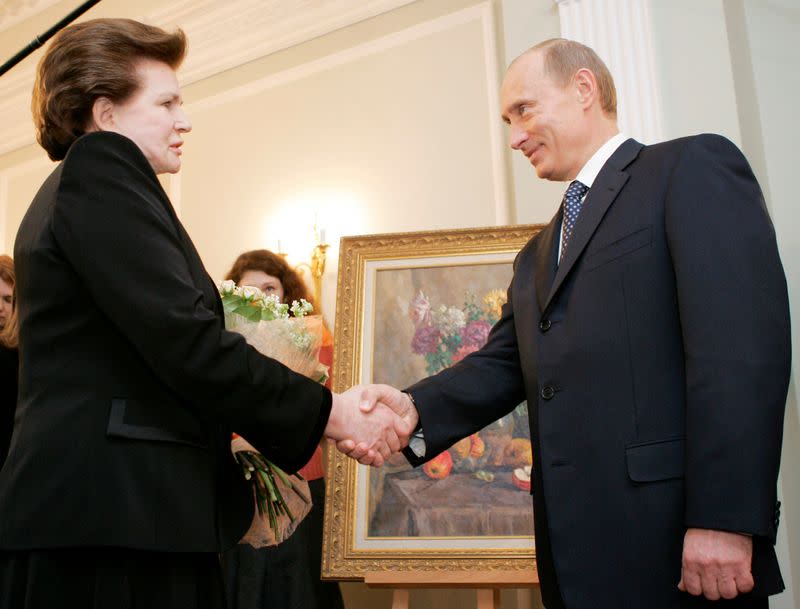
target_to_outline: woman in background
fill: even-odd
[[[312,509],[290,537],[278,545],[262,548],[255,548],[246,543],[240,543],[223,555],[223,560],[229,609],[340,609],[344,607],[338,583],[322,581],[320,577],[325,493],[325,483],[321,448],[317,446],[312,458],[298,473],[309,482],[313,504]],[[283,257],[267,250],[255,250],[240,254],[226,277],[239,285],[256,287],[267,295],[276,295],[281,302],[290,304],[296,300],[304,299],[316,306],[309,295],[307,286],[297,272],[290,267]],[[332,363],[333,343],[331,333],[323,325],[323,339],[319,357],[321,362],[330,367]],[[259,519],[263,526],[267,526],[265,519]],[[325,385],[330,388],[330,375]]]
[[[8,450],[13,427],[14,415],[17,400],[18,380],[18,356],[17,352],[18,340],[17,323],[14,304],[14,293],[15,279],[14,264],[12,258],[6,255],[0,255],[0,469],[2,469]]]

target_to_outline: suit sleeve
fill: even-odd
[[[61,250],[86,287],[86,307],[97,307],[132,345],[159,379],[199,414],[217,419],[239,432],[274,461],[293,472],[312,454],[327,421],[331,404],[330,391],[256,352],[240,335],[225,331],[218,315],[204,304],[202,291],[195,283],[176,227],[160,198],[160,186],[134,143],[114,133],[88,135],[74,144],[66,160],[53,217],[53,234]]]
[[[790,370],[790,336],[787,288],[774,233],[759,186],[745,158],[733,144],[720,136],[700,136],[689,141],[676,165],[666,203],[666,230],[675,273],[685,356],[686,390],[686,526],[742,532],[775,538],[776,481],[779,467],[783,417]]]
[[[525,395],[515,329],[511,286],[509,287],[507,302],[503,307],[501,317],[492,329],[485,345],[456,364],[405,389],[413,396],[419,415],[419,422],[424,434],[425,456],[419,457],[408,448],[403,452],[412,465],[417,466],[436,456],[459,440],[479,430],[509,413],[525,399]]]

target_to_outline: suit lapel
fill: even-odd
[[[561,205],[559,207],[557,213],[542,232],[538,254],[535,261],[535,291],[540,313],[544,312],[548,296],[556,274],[558,249],[557,245],[559,237],[562,213]]]
[[[204,293],[206,304],[219,315],[221,315],[222,307],[219,295],[213,280],[209,277],[198,253],[191,239],[180,221],[168,196],[156,179],[160,190],[160,201],[172,221],[187,260],[189,271],[195,281],[196,286]]]
[[[629,174],[624,170],[637,156],[643,145],[629,138],[613,153],[600,171],[585,199],[571,236],[568,247],[560,263],[543,308],[546,309],[586,247],[609,208],[629,178]]]

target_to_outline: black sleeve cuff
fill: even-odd
[[[415,454],[408,445],[402,452],[404,456],[412,467],[417,467],[421,465],[426,462],[426,457],[420,457]]]
[[[300,466],[298,466],[298,470],[308,462],[312,457],[323,436],[324,431],[327,425],[332,409],[332,392],[324,386],[320,386],[323,392],[322,400],[317,421],[309,437],[309,441],[301,453],[303,457],[300,461]]]

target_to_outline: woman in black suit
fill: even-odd
[[[225,603],[218,554],[237,542],[252,520],[253,500],[230,452],[230,432],[238,432],[284,470],[295,471],[308,461],[322,437],[350,439],[373,448],[371,461],[378,465],[410,432],[383,406],[374,418],[359,411],[360,388],[338,395],[253,350],[239,335],[224,331],[220,297],[156,176],[180,170],[183,136],[190,131],[175,73],[185,54],[185,36],[129,20],[99,19],[70,26],[57,34],[39,65],[32,103],[38,140],[53,160],[62,161],[45,181],[21,223],[15,244],[20,345],[20,386],[14,442],[0,477],[0,609],[102,608],[157,609],[222,608]]]
[[[17,346],[18,342],[16,316],[13,307],[15,276],[13,259],[6,255],[0,255],[0,262],[0,470],[4,464],[10,442],[17,398],[18,370],[18,363]]]

